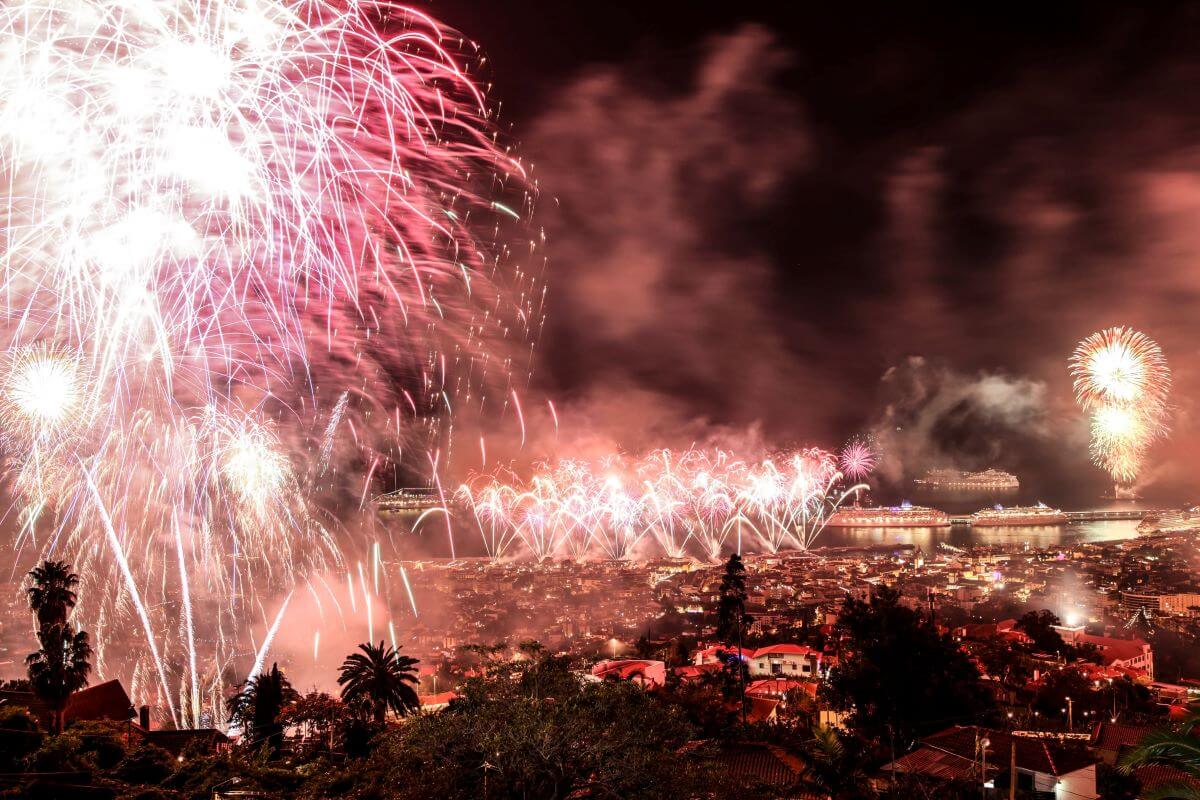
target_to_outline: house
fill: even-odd
[[[459,696],[453,691],[444,692],[419,696],[419,705],[421,711],[439,711],[448,707],[451,701]]]
[[[139,726],[133,726],[132,730],[145,741],[165,750],[174,756],[179,757],[189,750],[210,753],[223,751],[232,747],[232,740],[222,732],[213,728],[170,730],[154,730],[144,729]]]
[[[1087,634],[1081,626],[1070,627],[1054,626],[1066,643],[1078,646],[1090,645],[1095,647],[1100,657],[1100,663],[1104,666],[1136,671],[1152,681],[1154,677],[1153,653],[1150,645],[1140,638],[1122,639],[1106,636]]]
[[[833,662],[820,651],[801,645],[785,643],[765,646],[754,650],[717,645],[697,651],[694,656],[694,665],[699,666],[715,663],[725,663],[741,654],[742,659],[746,662],[749,674],[754,677],[782,677],[802,679],[815,679],[824,675]]]
[[[665,662],[656,660],[603,660],[592,666],[591,675],[595,678],[601,680],[628,680],[648,690],[656,689],[665,685],[666,671]]]
[[[1101,657],[1101,663],[1106,666],[1142,671],[1152,681],[1154,677],[1153,653],[1150,645],[1142,639],[1120,639],[1104,636],[1090,635],[1085,633],[1076,638],[1075,644],[1090,644],[1097,648]]]
[[[759,648],[749,658],[749,671],[752,676],[780,676],[792,678],[818,678],[823,671],[822,653],[805,646],[790,644],[777,644]]]
[[[916,750],[882,767],[884,773],[903,773],[920,775],[939,780],[979,782],[982,775],[997,786],[1007,787],[1012,779],[1010,764],[1015,760],[1017,789],[1046,799],[1096,800],[1096,758],[1084,748],[1034,734],[1025,735],[970,726],[954,726],[921,740]]]
[[[134,708],[120,681],[115,679],[80,690],[72,694],[64,711],[64,725],[69,727],[73,722],[94,721],[127,722],[129,732],[177,756],[190,748],[211,752],[227,748],[233,743],[223,732],[212,728],[169,730],[152,730],[149,707]],[[24,707],[30,710],[43,728],[49,729],[51,725],[51,713],[49,707],[34,694],[27,692],[0,690],[0,703]]]
[[[91,721],[106,720],[123,722],[134,718],[137,714],[130,699],[119,680],[112,680],[80,690],[72,694],[63,713],[64,726],[76,721]],[[47,729],[51,727],[51,709],[32,692],[0,690],[0,703],[26,708],[35,716],[42,727]]]

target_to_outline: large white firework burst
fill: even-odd
[[[155,693],[177,721],[194,722],[206,703],[215,708],[229,660],[250,647],[244,626],[265,618],[269,601],[304,585],[319,593],[321,571],[340,557],[319,499],[358,495],[378,464],[396,458],[399,441],[457,402],[478,409],[479,387],[498,384],[506,397],[511,367],[503,341],[530,341],[541,297],[528,274],[507,264],[498,224],[527,211],[522,168],[497,145],[481,92],[464,72],[475,49],[428,16],[385,2],[299,0],[19,0],[0,6],[0,119],[5,221],[0,241],[0,348],[7,352],[0,420],[25,523],[17,542],[65,554],[85,578],[80,611],[98,638],[101,673],[131,672],[135,694]],[[353,432],[336,452],[329,442],[342,419]],[[110,649],[113,635],[140,646]]]
[[[1171,379],[1166,359],[1157,343],[1145,334],[1128,327],[1113,327],[1092,334],[1078,345],[1070,361],[1076,398],[1082,409],[1091,415],[1092,444],[1091,449],[1094,462],[1108,472],[1114,481],[1130,484],[1136,480],[1147,450],[1152,442],[1166,433],[1165,418]]]

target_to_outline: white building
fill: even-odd
[[[816,679],[822,676],[825,670],[821,652],[800,645],[790,644],[778,644],[759,648],[750,657],[748,663],[750,675],[757,677],[782,677],[804,679]]]

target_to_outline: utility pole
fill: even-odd
[[[743,728],[747,725],[746,700],[746,692],[745,679],[747,668],[744,658],[743,641],[743,628],[744,604],[739,604],[738,615],[738,662],[737,660],[740,688],[740,696],[741,716]]]
[[[1015,800],[1017,779],[1016,764],[1015,738],[1010,736],[1010,761],[1009,792],[1009,800]]]

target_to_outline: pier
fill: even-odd
[[[1067,518],[1068,524],[1096,521],[1140,520],[1148,515],[1166,513],[1166,509],[1110,509],[1098,510],[1069,511],[1063,512]],[[951,526],[970,526],[973,525],[971,515],[953,515],[949,517]]]

